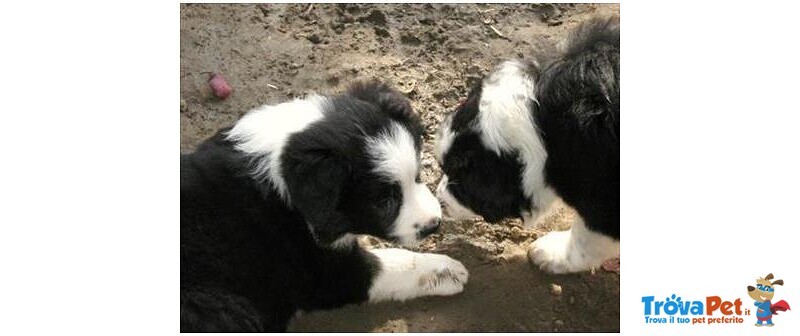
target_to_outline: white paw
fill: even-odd
[[[619,242],[608,237],[588,230],[581,220],[577,220],[569,231],[551,232],[533,242],[528,254],[531,261],[545,271],[552,273],[566,273],[586,271],[599,266],[606,260],[619,255]]]
[[[397,300],[401,301],[424,296],[443,296],[456,294],[461,292],[468,279],[468,271],[460,262],[445,255],[424,253],[417,253],[401,249],[377,249],[369,251],[379,259],[381,269],[374,280],[372,286],[369,291],[370,301],[374,302],[388,300]]]
[[[551,232],[536,240],[529,251],[529,257],[533,263],[540,267],[544,271],[552,273],[563,273],[576,272],[589,269],[580,259],[573,250],[571,244],[569,231],[563,231],[559,232]]]

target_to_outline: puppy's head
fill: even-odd
[[[437,200],[419,178],[420,169],[421,125],[406,98],[396,91],[383,84],[370,82],[356,84],[344,95],[330,98],[323,110],[324,118],[291,138],[282,156],[283,174],[286,180],[292,206],[300,211],[319,243],[329,244],[348,233],[372,235],[410,246],[438,229],[441,219],[441,209]]]
[[[436,147],[436,156],[444,173],[437,189],[437,196],[443,204],[445,214],[454,219],[466,219],[479,215],[492,222],[508,217],[517,217],[530,210],[532,190],[539,187],[543,180],[542,172],[545,153],[533,122],[531,110],[535,103],[533,88],[536,69],[532,64],[515,61],[507,61],[496,67],[445,120],[439,130]]]

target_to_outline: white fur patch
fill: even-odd
[[[572,228],[568,231],[552,232],[535,240],[529,252],[530,259],[543,270],[553,273],[567,273],[585,271],[601,265],[605,260],[619,256],[620,252],[619,242],[602,234],[591,231],[586,227],[582,219],[578,218],[572,225]]]
[[[324,107],[328,102],[328,98],[317,95],[310,95],[304,99],[297,99],[277,105],[266,105],[253,109],[240,119],[227,135],[228,139],[236,142],[236,149],[250,155],[258,161],[252,175],[260,181],[268,180],[272,186],[286,202],[290,202],[285,181],[280,170],[281,165],[280,157],[288,139],[292,134],[300,132],[315,121],[322,119]]]
[[[451,194],[447,187],[449,180],[448,175],[443,175],[442,178],[437,186],[436,193],[437,198],[444,203],[444,210],[451,219],[458,220],[463,220],[472,219],[479,216],[470,209],[460,203],[455,196]]]
[[[428,223],[441,217],[441,209],[437,200],[424,184],[415,182],[419,171],[419,155],[414,146],[414,140],[411,134],[399,124],[392,122],[388,132],[367,140],[368,152],[372,158],[375,165],[375,172],[390,181],[398,183],[401,187],[403,198],[398,216],[395,221],[391,235],[397,238],[400,244],[410,246],[417,243],[418,232]]]
[[[388,132],[382,133],[375,137],[368,138],[367,143],[368,151],[376,166],[374,171],[389,180],[397,182],[402,184],[408,181],[414,182],[419,170],[419,156],[414,146],[414,140],[412,136],[406,129],[396,122],[391,122]]]
[[[417,253],[401,249],[375,249],[369,251],[379,259],[381,270],[373,280],[369,293],[369,302],[376,302],[390,300],[397,300],[402,301],[419,297],[436,295],[441,296],[452,295],[462,292],[465,284],[468,280],[468,272],[462,263],[447,256],[439,254]]]
[[[528,229],[533,228],[538,219],[540,215],[547,210],[547,206],[553,202],[558,197],[553,189],[549,187],[545,187],[544,189],[537,190],[536,195],[537,200],[538,198],[537,206],[532,208],[527,211],[523,211],[522,215],[523,221],[523,226]]]
[[[534,80],[530,75],[525,64],[519,61],[505,61],[497,66],[483,82],[481,98],[479,104],[478,125],[482,142],[490,149],[499,155],[502,151],[508,153],[517,152],[520,160],[524,167],[522,175],[523,189],[524,194],[532,199],[534,209],[543,210],[555,199],[554,195],[549,195],[544,178],[544,168],[547,157],[547,153],[533,118],[530,103],[536,101],[534,94]]]
[[[454,132],[451,130],[452,120],[452,115],[443,121],[443,123],[440,127],[436,138],[434,150],[434,154],[438,161],[442,164],[444,158],[444,154],[448,152],[454,140],[455,136]]]

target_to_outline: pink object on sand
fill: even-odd
[[[224,99],[228,97],[232,91],[231,87],[224,78],[221,74],[214,74],[209,81],[209,85],[210,85],[213,91],[215,96],[221,99]]]
[[[602,265],[602,268],[606,271],[611,272],[620,273],[620,258],[616,257],[618,258],[613,258],[605,261]]]

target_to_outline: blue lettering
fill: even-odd
[[[653,302],[654,298],[654,296],[645,296],[647,297],[642,297],[642,301],[644,304],[644,314],[647,315],[651,315],[651,303]]]
[[[693,306],[691,308],[691,314],[694,315],[702,315],[704,310],[702,302],[698,301],[694,301],[693,304]]]
[[[689,301],[683,302],[681,298],[674,294],[670,297],[666,297],[665,301],[657,301],[654,296],[643,296],[641,301],[644,305],[644,315],[661,315],[662,311],[668,315],[673,315],[677,314],[684,315],[700,315],[704,314],[704,304],[700,301]]]
[[[654,318],[647,316],[645,316],[645,322],[648,323],[667,323],[667,319],[665,318]]]
[[[673,315],[678,311],[678,307],[679,303],[674,301],[667,301],[664,305],[664,312],[669,315]]]

